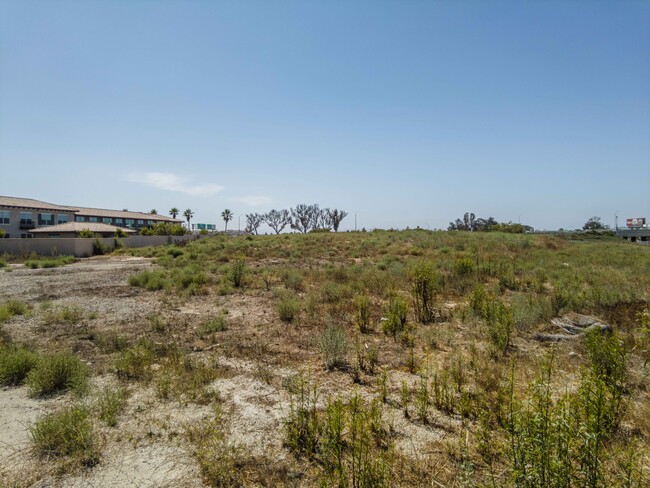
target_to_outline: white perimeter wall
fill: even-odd
[[[42,238],[18,239],[0,239],[0,254],[6,253],[16,255],[29,254],[34,252],[40,255],[72,255],[78,257],[88,257],[93,255],[93,245],[96,239],[92,238]],[[119,239],[123,246],[127,248],[134,248],[178,243],[197,239],[200,236],[192,235],[182,236],[133,236]],[[115,246],[115,238],[100,238],[99,240],[103,245],[112,250]]]

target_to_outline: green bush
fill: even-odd
[[[183,255],[184,251],[176,246],[172,246],[167,250],[166,254],[173,257],[174,258],[176,258]]]
[[[163,270],[145,270],[140,273],[130,276],[128,280],[129,285],[144,288],[151,291],[163,289],[169,287],[169,282],[167,277],[167,273]]]
[[[138,344],[121,353],[113,363],[114,371],[118,378],[126,380],[149,380],[151,377],[151,368],[154,358],[152,351],[148,348]]]
[[[111,427],[116,426],[118,417],[125,407],[128,397],[128,390],[122,386],[116,387],[106,387],[102,392],[97,401],[98,418]]]
[[[232,264],[230,269],[229,276],[233,286],[236,288],[240,288],[243,287],[246,268],[246,263],[244,257],[240,257]]]
[[[228,330],[228,325],[227,320],[225,314],[221,313],[205,322],[202,327],[202,332],[208,334],[216,332],[220,332]]]
[[[28,313],[29,307],[26,303],[15,300],[11,300],[0,305],[0,322],[6,321],[16,315],[24,315]]]
[[[388,308],[387,306],[385,320],[383,320],[382,327],[385,334],[391,336],[396,339],[399,334],[406,330],[408,313],[408,305],[400,296],[393,296],[389,301]]]
[[[413,298],[415,316],[417,321],[424,324],[432,322],[434,318],[434,304],[435,276],[431,265],[425,263],[421,263],[411,270],[410,274],[411,284],[411,291]]]
[[[22,348],[13,349],[9,348],[2,348],[0,351],[0,385],[5,386],[16,386],[22,384],[28,374],[37,364],[39,356],[35,353]]]
[[[68,353],[60,353],[51,355],[44,356],[29,373],[27,377],[27,383],[31,390],[33,395],[38,396],[43,396],[71,389],[79,394],[85,393],[88,385],[89,371],[88,367],[75,355]]]
[[[279,300],[276,305],[276,309],[278,313],[280,320],[290,323],[294,321],[297,317],[300,310],[300,306],[298,301],[293,294],[286,294],[281,296]]]
[[[97,440],[88,410],[82,407],[71,407],[45,416],[36,422],[30,429],[34,449],[40,455],[47,458],[51,457],[56,458],[73,457],[78,459],[80,463],[86,466],[92,466],[98,463],[99,457],[99,451],[97,447]]]
[[[355,321],[359,331],[363,334],[369,333],[371,331],[370,316],[369,307],[370,303],[368,297],[364,296],[358,296],[355,302]]]
[[[320,351],[323,357],[327,369],[331,370],[337,367],[343,367],[347,365],[348,340],[344,330],[340,327],[330,323],[325,330],[320,336],[318,342]]]

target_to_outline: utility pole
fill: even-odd
[[[241,214],[239,214],[238,219],[238,233],[241,232]]]
[[[357,230],[357,214],[355,211],[355,227],[354,229],[356,233]]]

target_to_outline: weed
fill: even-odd
[[[287,293],[280,297],[280,298],[276,305],[276,309],[278,313],[279,318],[284,322],[290,323],[294,321],[297,317],[299,313],[300,307],[299,302],[293,294]]]
[[[402,333],[406,328],[408,312],[408,306],[402,298],[398,296],[393,296],[390,300],[386,312],[386,317],[382,324],[384,333],[392,336],[395,340],[398,335]]]
[[[208,320],[203,324],[201,329],[203,334],[211,334],[217,332],[222,332],[228,330],[228,324],[226,315],[223,313],[221,313],[216,316]]]
[[[431,265],[425,263],[421,263],[411,270],[410,276],[411,280],[411,291],[413,298],[414,309],[416,320],[421,323],[426,324],[432,322],[434,318],[434,303],[435,277]]]
[[[0,385],[5,386],[16,386],[22,384],[31,370],[35,367],[38,362],[39,358],[38,354],[22,348],[0,348]]]
[[[369,306],[369,302],[368,297],[364,296],[358,296],[355,301],[355,321],[360,333],[365,334],[371,332],[370,319]]]
[[[129,395],[128,390],[122,386],[115,387],[107,387],[103,390],[98,399],[96,405],[99,419],[106,423],[109,427],[115,427],[119,416],[124,409]]]
[[[27,383],[30,388],[33,395],[38,396],[43,396],[67,390],[72,390],[79,394],[85,393],[88,385],[89,369],[77,356],[69,353],[59,353],[42,357],[31,370],[27,377]]]
[[[347,336],[342,328],[333,324],[329,324],[325,330],[320,336],[318,342],[320,351],[326,366],[329,371],[337,367],[343,367],[347,365],[347,353],[348,347]]]
[[[230,280],[232,284],[235,288],[241,288],[244,283],[245,274],[246,270],[246,262],[244,257],[240,257],[233,263],[232,263],[229,274]]]
[[[118,378],[126,380],[145,381],[151,379],[151,364],[153,363],[154,357],[150,349],[139,344],[123,351],[113,363],[114,371]]]
[[[99,461],[99,454],[96,436],[88,410],[82,407],[71,407],[45,416],[37,421],[30,429],[30,433],[35,451],[41,456],[48,458],[74,458],[81,464],[87,466],[94,466]]]
[[[0,323],[8,320],[14,316],[19,315],[26,315],[29,311],[29,307],[26,303],[16,300],[10,300],[0,305]]]

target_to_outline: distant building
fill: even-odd
[[[157,223],[165,223],[180,224],[184,221],[166,216],[148,213],[92,208],[57,205],[32,199],[0,196],[0,228],[6,231],[5,237],[12,238],[31,238],[33,229],[45,229],[55,226],[72,222],[93,224],[100,223],[121,228],[137,230],[141,228],[150,227]]]
[[[87,230],[99,237],[113,237],[120,229],[127,234],[135,234],[136,230],[125,228],[123,229],[119,227],[102,223],[69,222],[50,226],[42,227],[28,231],[35,237],[62,238],[71,238],[78,237],[80,232]]]

